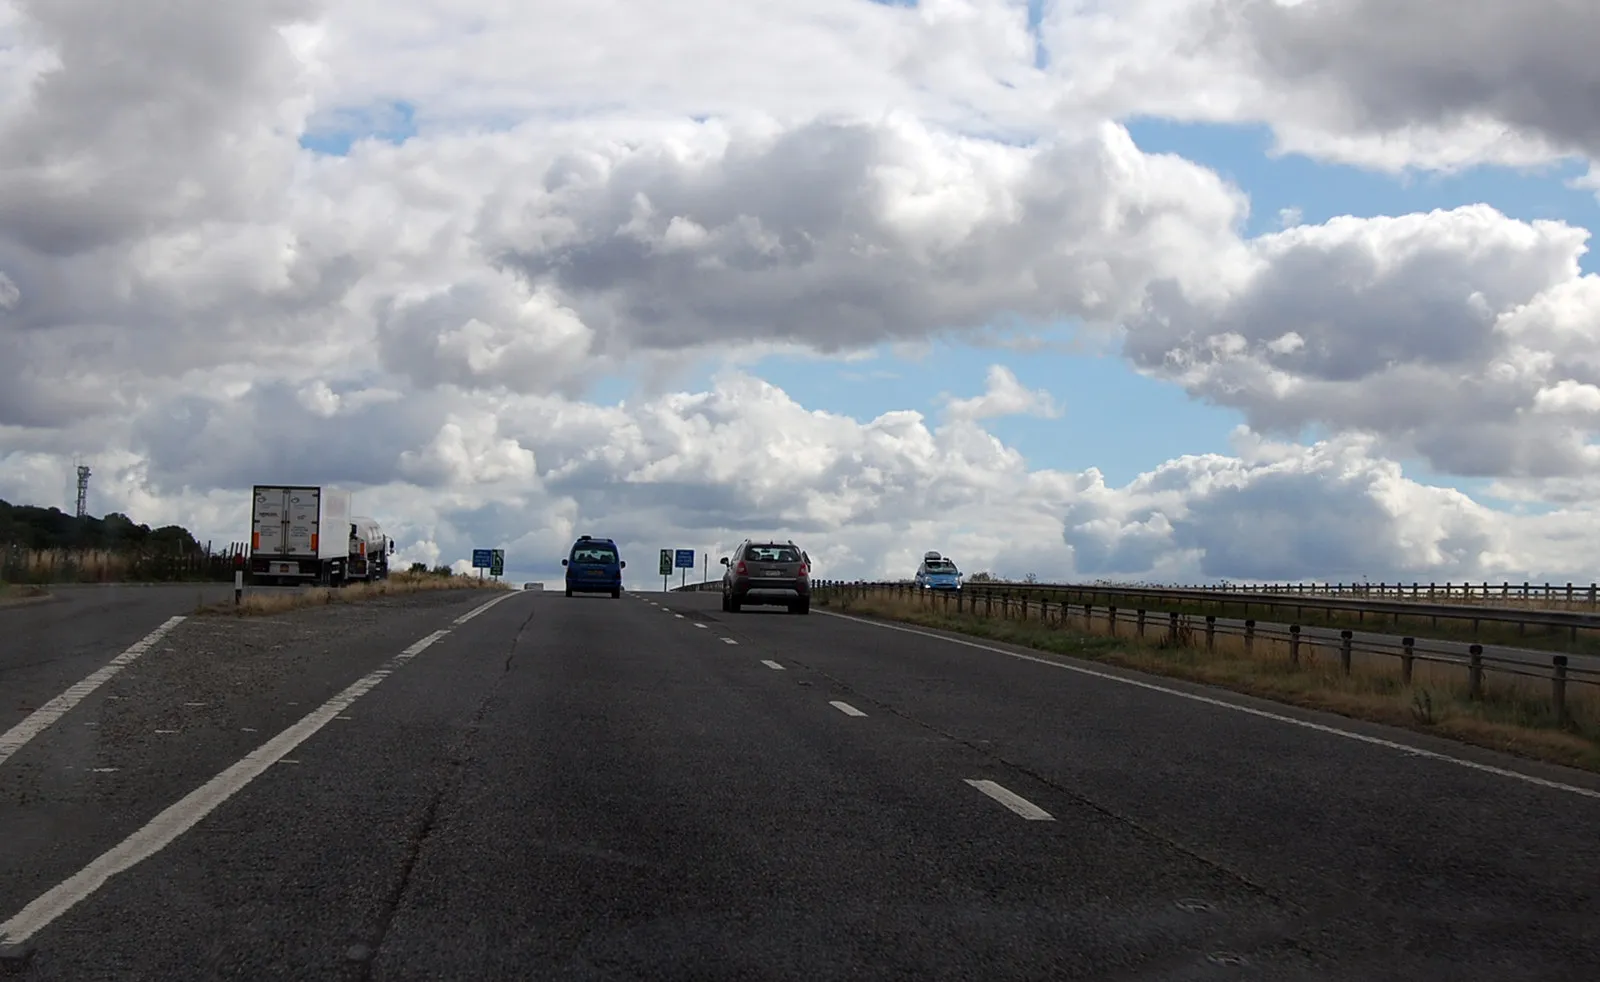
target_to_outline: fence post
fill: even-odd
[[[1403,651],[1401,657],[1402,683],[1407,686],[1411,685],[1413,677],[1415,637],[1405,637],[1402,639]]]
[[[1146,610],[1141,608],[1137,610],[1136,630],[1137,636],[1142,639],[1145,634]]]
[[[1299,667],[1300,661],[1301,627],[1297,624],[1289,626],[1290,638],[1290,657],[1291,665],[1295,667]]]
[[[243,572],[236,570],[234,576],[235,605],[238,606],[242,604],[243,581]]]
[[[958,615],[965,613],[964,597],[965,595],[963,590],[957,588],[956,595],[956,610]]]
[[[1115,637],[1117,633],[1118,621],[1118,609],[1115,605],[1108,608],[1109,620],[1109,633],[1111,637]]]
[[[1552,701],[1559,726],[1567,723],[1566,699],[1566,691],[1568,658],[1564,655],[1555,655],[1552,659],[1553,672],[1552,677]]]
[[[1208,652],[1214,652],[1214,647],[1216,620],[1216,616],[1207,614],[1205,618],[1206,623],[1205,642],[1206,648]]]
[[[1482,644],[1473,643],[1469,649],[1469,698],[1475,700],[1482,698],[1483,673],[1482,652]]]
[[[1353,632],[1347,628],[1340,631],[1341,637],[1341,673],[1347,676],[1351,673],[1352,659]]]
[[[986,591],[984,597],[985,607],[985,611],[984,615],[986,618],[992,616],[993,606],[993,594]]]
[[[1175,645],[1178,643],[1179,633],[1179,621],[1180,615],[1176,612],[1169,612],[1169,633],[1168,631],[1169,643]]]
[[[1252,619],[1246,619],[1244,623],[1244,642],[1246,657],[1252,656],[1255,637],[1256,620]]]
[[[1093,612],[1093,607],[1092,603],[1084,603],[1085,633],[1091,633],[1093,626],[1092,622]]]

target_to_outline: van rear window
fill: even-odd
[[[789,546],[766,545],[768,546],[752,545],[746,548],[744,559],[752,561],[787,563],[797,563],[801,561],[800,553],[794,548]]]

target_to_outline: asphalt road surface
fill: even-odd
[[[248,620],[188,616],[194,598],[153,588],[136,601],[91,600],[0,611],[0,796],[0,965],[27,979],[724,979],[1469,980],[1592,979],[1600,948],[1600,779],[1129,672],[822,613],[720,612],[715,593],[566,598],[549,592],[423,594]],[[89,690],[78,683],[166,624],[166,631]],[[71,706],[41,727],[39,708],[72,689]]]

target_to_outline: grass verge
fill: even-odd
[[[1340,673],[1337,649],[1303,641],[1299,667],[1290,664],[1286,645],[1262,638],[1248,651],[1238,636],[1218,634],[1212,653],[1201,647],[1135,642],[1126,636],[1110,637],[1103,617],[1088,631],[1079,618],[1073,628],[926,608],[914,599],[879,594],[846,598],[838,595],[818,597],[818,605],[825,609],[935,628],[1215,686],[1271,700],[1454,739],[1461,742],[1600,773],[1600,694],[1593,686],[1570,685],[1567,692],[1568,719],[1558,720],[1548,697],[1548,684],[1490,676],[1480,700],[1469,699],[1464,669],[1430,662],[1417,662],[1410,686],[1402,683],[1397,659],[1357,653],[1349,677]]]
[[[386,580],[358,583],[338,588],[321,587],[253,592],[247,591],[237,606],[232,600],[199,605],[196,614],[255,616],[275,614],[301,608],[364,602],[387,596],[449,590],[481,590],[498,591],[515,589],[510,583],[463,575],[441,576],[430,574],[394,573]]]
[[[8,584],[0,583],[0,607],[34,601],[49,597],[51,593],[42,586],[31,584]]]

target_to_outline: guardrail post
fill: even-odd
[[[1208,614],[1205,618],[1206,623],[1205,644],[1208,652],[1214,652],[1216,621],[1216,616]]]
[[[1109,622],[1109,633],[1111,637],[1117,636],[1118,618],[1118,609],[1115,605],[1108,608]]]
[[[1248,657],[1253,654],[1255,635],[1256,621],[1253,619],[1246,619],[1244,623],[1244,643],[1246,656]]]
[[[1340,631],[1341,641],[1341,673],[1347,676],[1351,674],[1352,662],[1353,632],[1347,628]]]
[[[1145,634],[1146,610],[1141,608],[1136,611],[1137,616],[1136,625],[1136,636],[1142,639]]]
[[[1179,637],[1179,620],[1180,616],[1178,612],[1169,612],[1169,626],[1168,639],[1171,644],[1176,645]]]
[[[1559,726],[1567,723],[1566,699],[1566,690],[1568,658],[1564,655],[1555,655],[1552,659],[1552,702]]]
[[[1092,620],[1093,616],[1093,607],[1092,603],[1084,603],[1084,624],[1086,633],[1092,632],[1093,626]]]
[[[1407,686],[1411,685],[1413,677],[1415,637],[1403,637],[1402,642],[1403,649],[1401,657],[1401,666],[1402,684]]]
[[[1475,700],[1482,698],[1483,674],[1482,645],[1474,643],[1469,648],[1469,698]]]
[[[1297,624],[1289,626],[1290,638],[1290,661],[1292,666],[1299,667],[1300,661],[1301,627]]]

